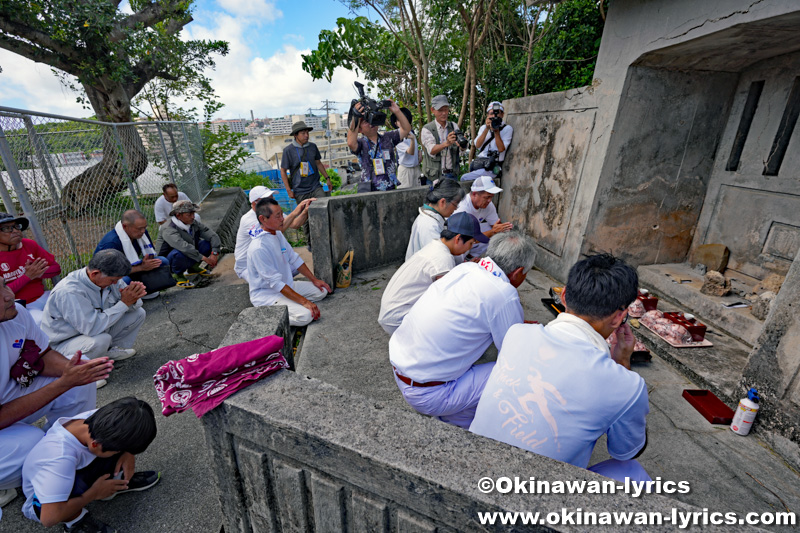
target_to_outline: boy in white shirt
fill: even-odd
[[[41,522],[47,528],[63,522],[66,532],[112,532],[113,528],[91,517],[85,508],[88,503],[98,500],[107,500],[125,492],[140,491],[150,488],[160,480],[160,472],[135,472],[135,455],[144,452],[156,436],[156,425],[152,408],[145,402],[132,397],[127,397],[115,401],[97,410],[84,412],[73,417],[60,418],[28,455],[22,470],[23,491],[27,499],[22,510],[27,518]]]
[[[474,216],[467,213],[458,213],[448,219],[441,233],[441,239],[433,241],[424,247],[401,266],[391,279],[383,294],[378,322],[388,334],[392,334],[399,326],[406,314],[431,284],[451,270],[456,264],[456,258],[470,250],[474,242],[488,242],[489,239],[480,232],[480,224]]]

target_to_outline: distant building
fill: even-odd
[[[209,129],[215,134],[219,133],[220,129],[226,126],[228,130],[234,133],[246,133],[245,129],[246,127],[247,121],[243,119],[232,119],[228,120],[217,120],[210,122],[200,123],[200,126],[204,128]]]
[[[272,119],[270,125],[270,134],[275,135],[290,135],[292,124],[299,121],[303,121],[309,126],[317,130],[323,129],[323,121],[326,117],[322,117],[299,115],[286,115],[283,117]]]

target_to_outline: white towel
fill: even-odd
[[[171,219],[172,221],[177,227],[182,229],[192,235],[192,231],[191,226],[187,225],[178,219],[174,216],[172,216]]]
[[[121,242],[126,257],[132,265],[136,265],[142,262],[142,260],[136,252],[131,239],[124,230],[120,220],[115,226],[115,231]],[[142,253],[142,257],[149,255],[155,256],[155,250],[146,233],[137,240]]]

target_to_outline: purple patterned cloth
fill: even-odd
[[[366,136],[362,135],[357,139],[358,147],[353,153],[359,157],[359,161],[362,169],[361,183],[371,182],[371,191],[378,191],[394,190],[400,183],[397,178],[398,163],[395,147],[401,142],[399,130],[394,130],[381,135],[379,134],[377,144],[373,144]],[[373,164],[373,158],[381,158],[384,163],[385,174],[375,175]]]

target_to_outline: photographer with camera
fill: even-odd
[[[487,109],[486,124],[482,125],[474,142],[475,147],[478,148],[478,154],[470,165],[470,172],[461,177],[462,182],[474,180],[481,176],[497,176],[501,170],[508,148],[511,143],[514,129],[503,121],[504,113],[504,108],[500,102],[495,101],[490,103]]]
[[[355,82],[361,98],[352,101],[348,121],[347,144],[353,154],[359,157],[362,170],[361,180],[358,186],[358,192],[385,191],[395,189],[400,183],[397,178],[398,162],[395,148],[408,134],[411,129],[411,125],[396,103],[390,100],[376,101],[366,96],[362,84]],[[382,135],[378,134],[378,128],[386,123],[386,114],[381,110],[389,108],[397,120],[398,128]],[[358,136],[359,131],[362,135]]]
[[[448,121],[450,108],[446,95],[437,95],[432,100],[432,110],[435,120],[425,125],[421,133],[421,142],[426,151],[426,155],[423,161],[423,171],[428,181],[444,178],[457,180],[460,166],[459,154],[468,148],[468,141],[455,123]]]

